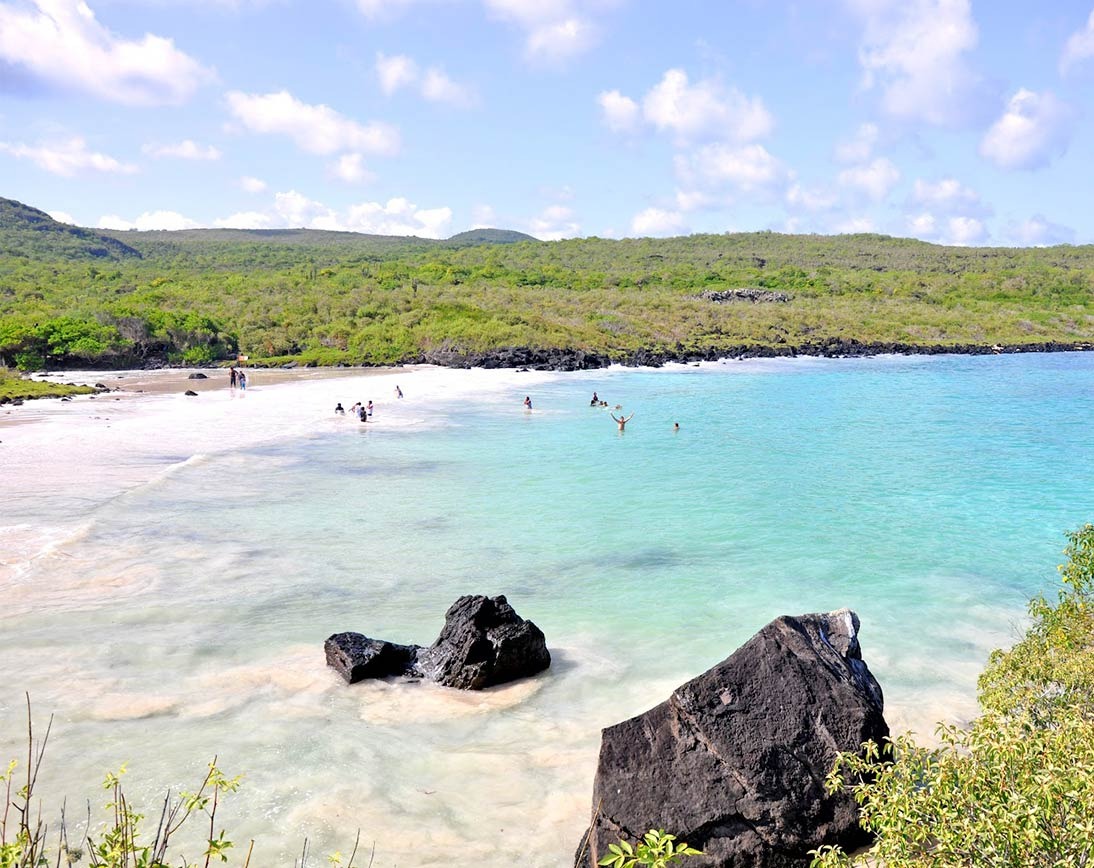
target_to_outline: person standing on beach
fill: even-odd
[[[610,414],[612,419],[617,422],[619,433],[625,433],[625,424],[633,418],[634,414],[633,412],[629,417],[616,417],[613,412]]]
[[[237,381],[238,375],[235,366],[230,366],[230,388],[234,389],[237,385]]]

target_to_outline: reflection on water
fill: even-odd
[[[382,867],[472,864],[564,865],[586,823],[600,728],[641,712],[720,659],[776,615],[852,606],[863,619],[863,654],[885,688],[890,722],[929,735],[936,719],[964,720],[975,711],[974,682],[990,650],[1017,634],[1026,598],[1051,582],[1065,530],[1091,518],[1094,484],[1094,358],[1072,356],[759,363],[654,372],[609,371],[563,376],[506,372],[419,372],[401,379],[407,400],[380,402],[368,437],[328,412],[353,384],[323,381],[256,391],[243,403],[209,392],[200,406],[157,399],[121,407],[109,433],[70,419],[64,437],[51,422],[5,431],[5,510],[0,519],[0,673],[0,754],[19,755],[23,690],[42,714],[57,714],[41,791],[96,802],[101,772],[129,761],[134,794],[150,806],[163,788],[191,786],[213,754],[229,773],[246,772],[244,788],[223,818],[239,840],[255,837],[259,864],[291,864],[305,835],[317,853],[350,847],[356,828]],[[399,642],[430,643],[457,595],[500,592],[546,632],[555,665],[537,678],[473,695],[407,681],[346,686],[324,663],[322,642],[331,632],[354,630]],[[587,399],[592,390],[636,413],[624,439]],[[519,408],[530,392],[537,411]]]

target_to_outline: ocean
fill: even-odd
[[[1030,596],[1053,591],[1066,532],[1094,518],[1094,354],[771,360],[558,374],[423,369],[265,387],[257,371],[246,396],[217,392],[55,405],[31,423],[0,428],[0,759],[22,757],[26,691],[40,728],[55,716],[40,787],[48,809],[107,801],[97,784],[104,772],[128,762],[131,795],[153,814],[164,791],[195,787],[213,755],[228,773],[245,775],[219,816],[241,851],[255,838],[253,865],[292,865],[306,837],[315,856],[351,847],[358,831],[376,866],[566,865],[588,820],[600,729],[657,704],[779,615],[852,607],[861,616],[863,656],[885,690],[889,724],[931,738],[936,721],[962,722],[975,714],[975,682],[990,652],[1019,636]],[[323,662],[323,639],[346,629],[403,643],[430,644],[453,600],[467,593],[501,594],[545,631],[554,664],[540,677],[477,694],[407,683],[344,684]],[[372,400],[378,409],[368,425],[331,414],[334,404]],[[616,406],[634,417],[621,435],[609,415]],[[594,389],[610,408],[588,406]]]

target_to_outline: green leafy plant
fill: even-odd
[[[877,838],[868,854],[855,858],[831,846],[814,852],[813,868],[839,868],[862,864],[881,864],[891,868],[954,868],[958,866],[1002,866],[1006,868],[1062,868],[1094,865],[1094,596],[1094,524],[1068,535],[1067,562],[1060,568],[1064,584],[1054,605],[1039,597],[1029,606],[1033,621],[1022,640],[1009,651],[994,653],[980,683],[983,714],[967,728],[939,726],[939,747],[923,748],[906,735],[880,746],[868,742],[862,755],[842,754],[825,784],[830,793],[849,786],[861,807],[861,824]]]
[[[608,845],[608,853],[599,860],[598,865],[614,868],[635,868],[640,865],[644,868],[664,868],[676,864],[691,856],[702,855],[702,851],[690,847],[685,843],[676,843],[676,837],[661,830],[650,829],[634,847],[625,840]]]

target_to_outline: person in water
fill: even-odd
[[[339,415],[345,415],[345,411],[343,407],[339,401],[336,405],[334,412]]]
[[[236,388],[238,379],[238,372],[234,366],[230,366],[230,388]]]
[[[633,418],[634,414],[633,411],[630,416],[626,417],[621,416],[617,418],[614,413],[610,414],[612,419],[617,422],[619,432],[622,433],[625,431],[625,425]]]
[[[526,396],[523,402],[523,406],[528,410],[532,410],[532,404],[530,396]]]
[[[238,372],[238,378],[239,388],[244,391],[246,390],[247,386],[247,376],[242,370]]]
[[[397,384],[395,387],[395,395],[397,399],[403,398],[403,393],[400,387]]]
[[[674,432],[679,432],[680,428],[680,424],[678,422],[674,422],[674,424],[673,428]]]
[[[596,391],[594,391],[589,405],[595,407],[600,405],[600,400]]]
[[[373,415],[374,406],[372,400],[369,400],[366,406],[367,415],[370,419]]]
[[[361,422],[367,422],[368,418],[367,411],[365,405],[358,402],[358,417]]]

